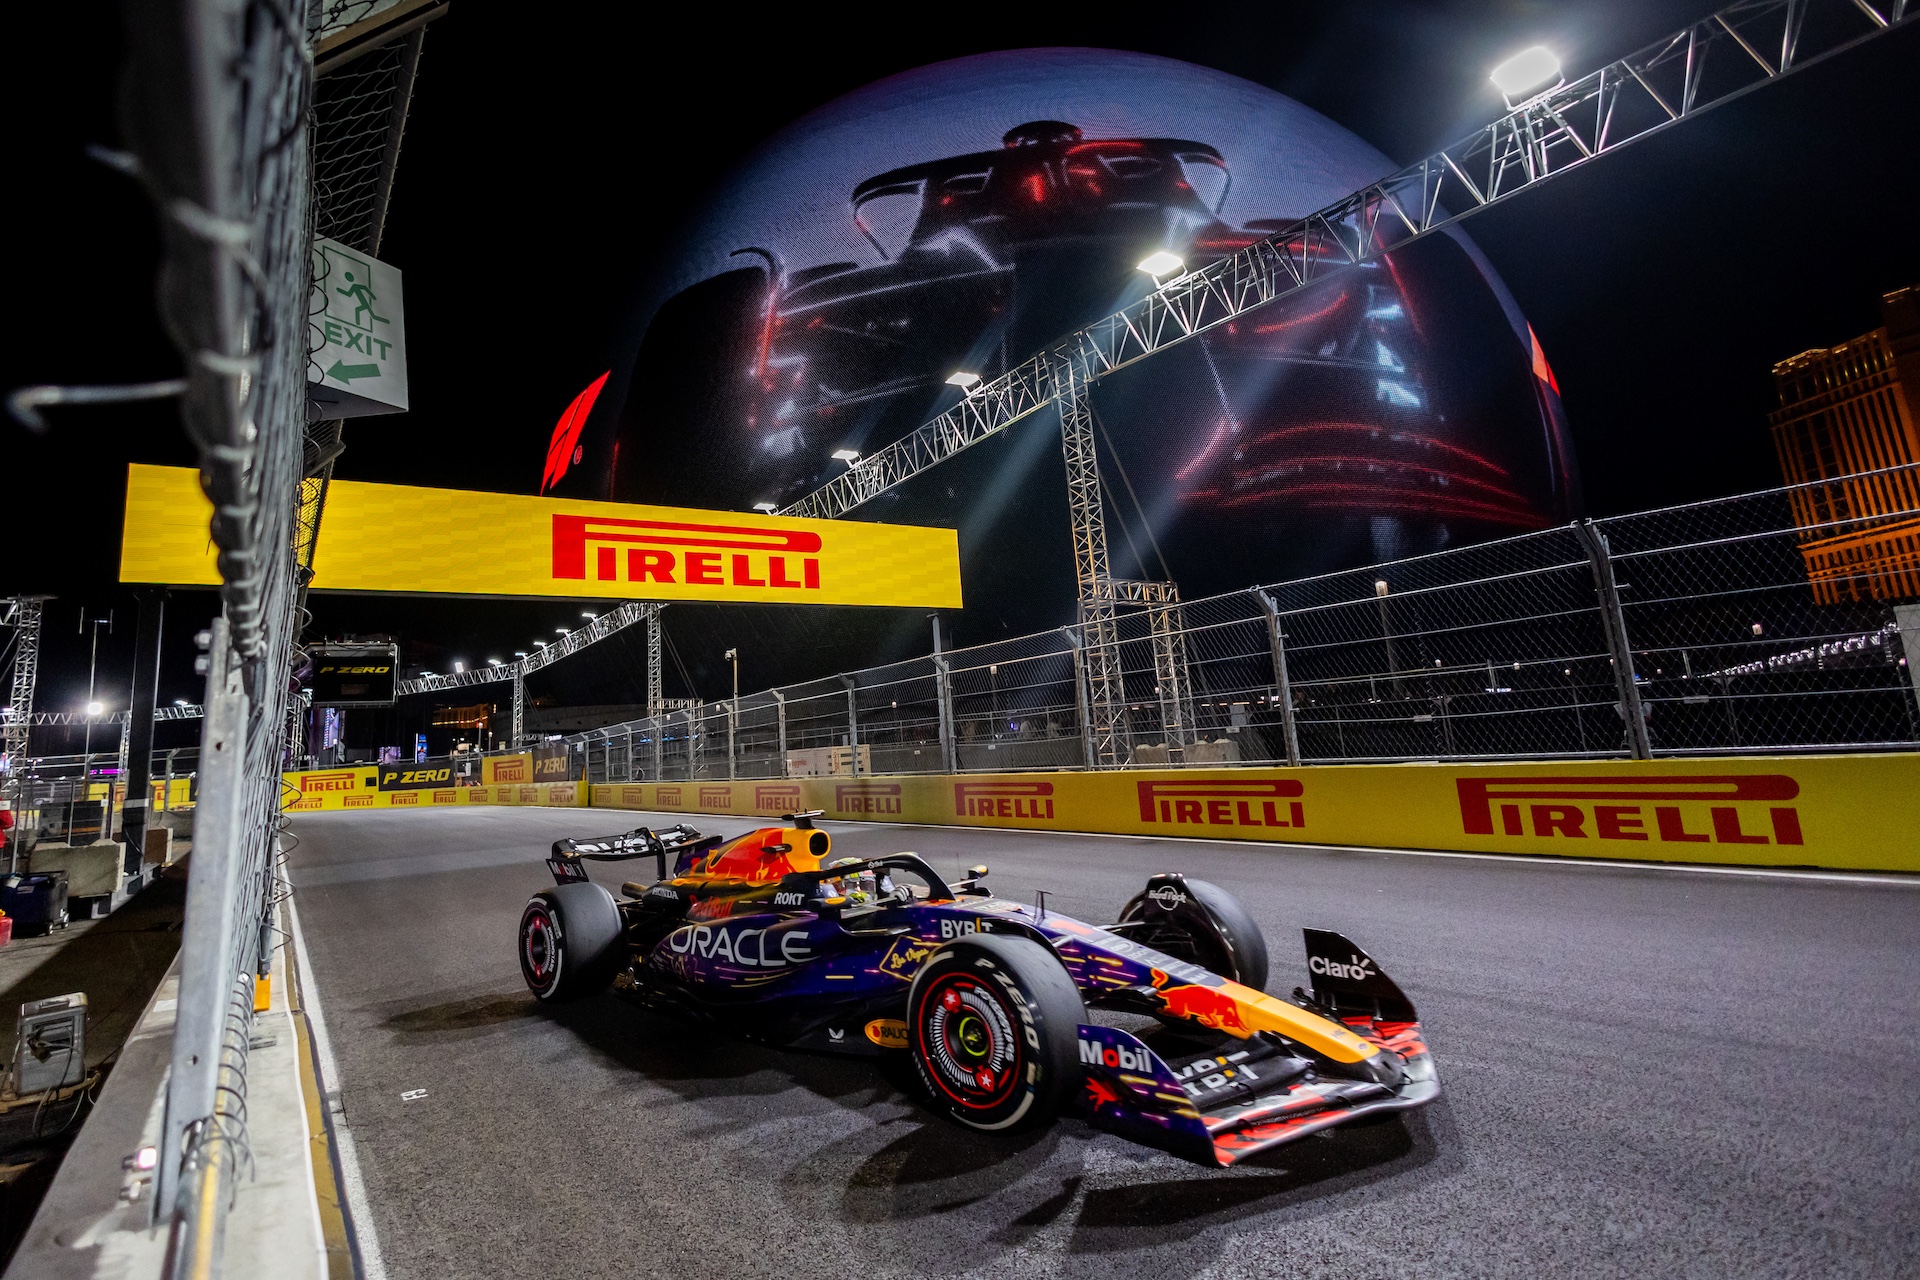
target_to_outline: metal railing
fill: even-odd
[[[1484,544],[1203,599],[1123,611],[1115,648],[1126,694],[1115,764],[1122,767],[1681,755],[1912,748],[1920,745],[1920,691],[1909,659],[1920,652],[1920,610],[1899,606],[1920,562],[1914,505],[1796,525],[1793,502],[1842,483],[1827,481],[1552,528]],[[1072,626],[674,711],[568,737],[585,752],[591,782],[782,777],[822,766],[828,757],[809,748],[854,746],[830,766],[882,773],[1099,768],[1088,712],[1086,634]],[[1920,493],[1920,467],[1881,471],[1886,492]],[[1179,645],[1155,644],[1156,631],[1177,635]],[[1850,560],[1835,561],[1833,546],[1855,548]],[[1183,654],[1179,670],[1167,670],[1167,652]]]

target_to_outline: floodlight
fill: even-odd
[[[770,502],[760,502],[752,505],[754,510],[767,514],[773,514],[777,509],[777,504]]]
[[[455,661],[453,664],[454,674],[462,674],[466,670],[463,661]]]
[[[495,666],[504,665],[501,659],[496,657],[487,658],[488,665]]]
[[[104,708],[102,703],[98,701],[90,701],[86,706],[86,713],[90,716],[98,716],[103,712]]]
[[[1375,581],[1374,588],[1376,596],[1383,598],[1390,594],[1390,587],[1386,580],[1382,579]]]
[[[515,657],[524,659],[529,656],[528,651],[515,651]]]
[[[566,636],[570,634],[569,628],[556,628],[556,633],[561,636]]]
[[[1161,278],[1181,272],[1184,267],[1184,260],[1179,256],[1163,250],[1151,254],[1137,264],[1137,269],[1150,275],[1158,282]]]
[[[187,699],[179,698],[174,700],[173,705],[180,707],[186,707],[191,705]]]
[[[1489,77],[1508,101],[1510,107],[1518,100],[1561,79],[1561,66],[1557,57],[1544,46],[1534,46],[1518,53],[1495,68]]]
[[[841,460],[851,467],[859,461],[861,455],[854,449],[841,449],[832,453],[831,457],[836,460]]]
[[[537,649],[543,650],[547,647],[549,647],[549,642],[544,640],[535,641]]]
[[[944,380],[947,384],[958,387],[964,390],[969,390],[981,381],[980,376],[975,373],[960,371],[952,374]]]
[[[590,611],[582,611],[581,617],[584,619],[591,620],[597,619],[597,613]]]

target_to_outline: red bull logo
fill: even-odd
[[[724,786],[701,786],[698,792],[698,807],[703,810],[722,809],[732,809],[732,788]]]
[[[1049,782],[961,782],[954,785],[956,815],[963,817],[1050,819],[1054,817],[1053,795],[1055,786]]]
[[[1151,823],[1249,827],[1305,827],[1304,806],[1296,797],[1304,795],[1303,783],[1289,779],[1256,779],[1246,780],[1141,781],[1137,784],[1141,821]]]
[[[1804,838],[1797,807],[1777,803],[1798,798],[1799,784],[1787,774],[1567,777],[1462,777],[1455,780],[1466,834],[1572,838],[1688,844],[1694,843],[1803,845]]]
[[[1221,991],[1197,985],[1185,985],[1160,989],[1165,1012],[1172,1016],[1190,1019],[1212,1029],[1250,1035],[1251,1030],[1244,1020],[1238,1002]]]
[[[848,783],[835,785],[835,807],[837,812],[845,814],[900,814],[902,810],[901,799],[902,789],[899,783]]]
[[[552,518],[552,576],[556,579],[586,580],[590,558],[598,581],[820,590],[820,535],[806,530],[615,518],[606,516],[554,514]]]
[[[798,785],[782,784],[756,785],[754,795],[754,806],[757,811],[786,813],[797,812],[801,806],[801,789]]]

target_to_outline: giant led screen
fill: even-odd
[[[835,452],[871,453],[956,402],[955,371],[991,377],[1154,286],[1135,264],[1158,249],[1201,267],[1393,170],[1394,162],[1292,99],[1233,76],[1166,59],[1109,51],[1048,49],[989,54],[917,69],[853,92],[783,129],[722,183],[639,299],[607,375],[557,427],[543,481],[564,493],[742,509],[791,502],[845,467]],[[1186,597],[1523,531],[1569,518],[1577,492],[1558,393],[1545,355],[1507,291],[1471,242],[1456,231],[1416,242],[1107,379],[1094,393],[1115,572],[1177,579]],[[1067,519],[1054,417],[1047,413],[856,513],[857,517],[952,523],[961,529],[972,602],[1006,592],[1065,597],[1013,613],[1036,627],[1072,601]]]

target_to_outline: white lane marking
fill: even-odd
[[[428,1090],[423,1088],[404,1091],[400,1094],[401,1101],[411,1101],[423,1099],[428,1096]]]
[[[1811,869],[1737,867],[1572,857],[1296,843],[1120,833],[1097,833],[1015,828],[969,827],[955,825],[891,823],[844,818],[827,820],[836,824],[1012,836],[1033,836],[1150,841],[1205,846],[1220,845],[1319,852],[1344,852],[1477,860],[1501,863],[1524,863],[1580,868],[1598,868],[1832,882],[1856,885],[1895,886],[1920,889],[1920,876]]]
[[[340,1079],[317,992],[317,982],[292,896],[284,902],[298,959],[303,1008],[307,1012],[321,1075],[318,1082],[323,1104],[332,1113],[332,1127],[347,1203],[348,1224],[353,1233],[361,1263],[360,1280],[386,1280],[386,1272],[364,1182],[357,1159],[357,1150],[343,1111],[332,1112],[332,1099],[339,1096]]]

